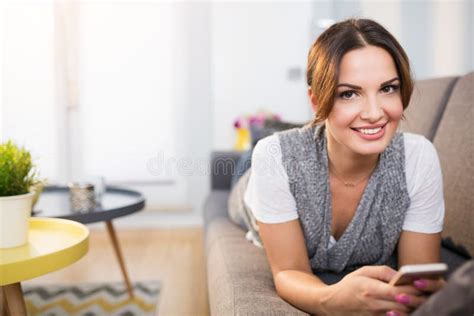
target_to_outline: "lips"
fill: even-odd
[[[384,136],[385,130],[385,126],[386,126],[388,122],[387,123],[375,125],[358,127],[356,128],[351,128],[356,134],[365,140],[376,140]]]
[[[360,132],[366,134],[374,134],[380,131],[380,129],[384,128],[385,126],[388,122],[386,122],[386,123],[374,125],[369,125],[358,127],[350,128],[352,129]]]

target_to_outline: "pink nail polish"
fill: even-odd
[[[398,312],[394,311],[390,311],[386,313],[386,316],[399,316],[400,314]]]
[[[414,281],[414,285],[416,288],[423,289],[427,287],[427,281],[425,280],[419,279]]]
[[[405,304],[405,305],[410,303],[410,299],[407,295],[401,294],[397,294],[395,298],[398,303]]]

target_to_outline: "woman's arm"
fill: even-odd
[[[430,234],[407,231],[402,231],[398,245],[398,258],[399,266],[410,264],[433,263],[440,262],[441,233]]]
[[[409,264],[434,263],[440,262],[441,238],[445,211],[443,195],[443,185],[441,168],[436,150],[432,143],[422,137],[412,135],[407,138],[406,148],[408,157],[406,167],[407,175],[407,185],[409,189],[411,202],[406,214],[397,249],[398,255],[399,267]],[[423,280],[417,284],[425,284],[424,290],[427,292],[434,292],[444,285],[444,281],[439,282],[435,282],[428,280]]]
[[[334,315],[340,313],[347,316],[353,313],[360,315],[386,312],[390,310],[394,310],[405,313],[410,311],[410,307],[395,302],[395,297],[402,292],[414,295],[420,294],[412,286],[400,287],[393,287],[387,284],[396,272],[387,266],[366,266],[349,274],[336,284],[328,286],[312,273],[299,220],[293,220],[287,222],[275,224],[266,224],[258,221],[260,235],[270,264],[276,289],[279,296],[296,307],[309,313],[321,315],[329,314]],[[411,305],[418,305],[422,302],[415,297]]]
[[[266,224],[259,222],[259,231],[271,268],[277,293],[285,300],[291,304],[301,309],[311,313],[322,313],[321,299],[323,294],[322,290],[328,286],[312,273],[299,220],[293,220],[288,222],[275,224]]]
[[[435,263],[440,262],[441,233],[430,234],[407,231],[402,231],[398,245],[398,263],[399,267],[409,264]],[[444,279],[432,280],[425,279],[420,281],[415,282],[414,286],[423,291],[428,293],[432,293],[437,291],[444,287],[445,283]]]

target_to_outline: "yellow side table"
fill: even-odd
[[[26,309],[20,282],[26,280],[34,278],[65,267],[75,262],[87,253],[89,244],[89,230],[82,224],[70,220],[51,218],[31,218],[29,221],[29,235],[27,244],[19,247],[6,249],[0,249],[0,288],[4,303],[3,304],[4,309],[8,315],[26,315]]]

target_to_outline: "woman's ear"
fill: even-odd
[[[317,111],[317,103],[316,96],[313,94],[312,89],[311,87],[308,87],[308,92],[307,90],[308,95],[312,108],[315,114]]]

